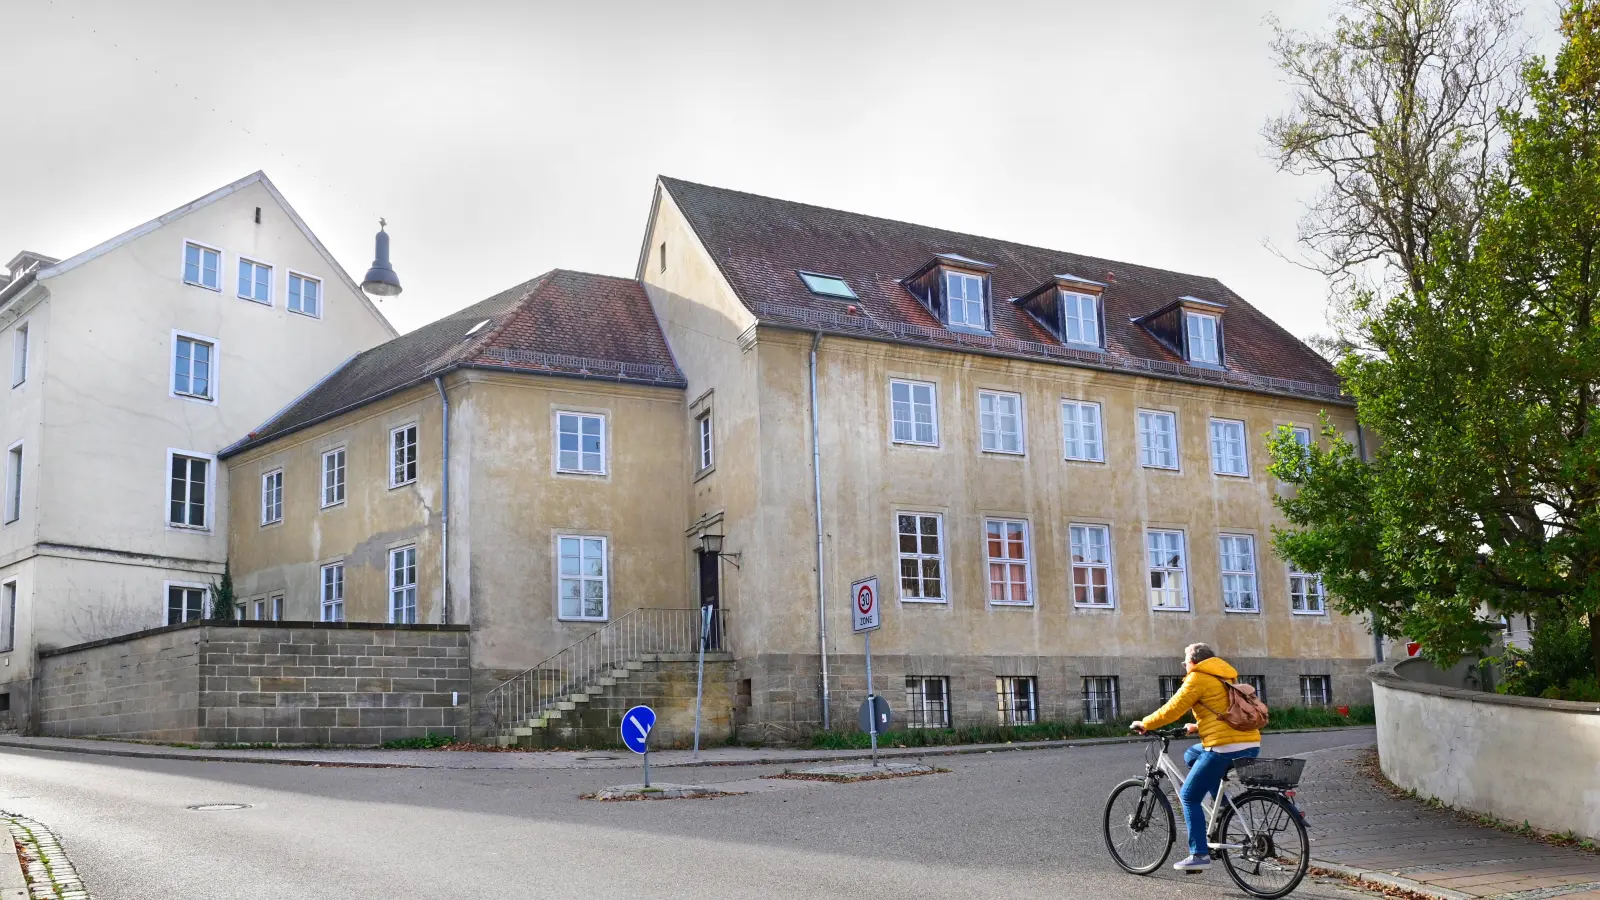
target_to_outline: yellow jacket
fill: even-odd
[[[1185,713],[1192,711],[1198,723],[1202,745],[1207,748],[1240,743],[1260,743],[1259,730],[1237,731],[1219,717],[1228,709],[1228,696],[1221,680],[1235,681],[1239,673],[1221,658],[1211,657],[1199,663],[1185,678],[1178,690],[1169,701],[1142,721],[1146,730],[1160,728],[1178,721]]]

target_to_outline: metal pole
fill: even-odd
[[[648,745],[646,742],[646,748],[643,754],[643,787],[647,788],[650,787],[650,782],[648,760]]]
[[[864,632],[867,687],[867,699],[870,718],[870,727],[869,732],[871,744],[871,757],[873,766],[878,766],[878,726],[872,674],[870,640],[871,631]]]
[[[694,739],[694,749],[693,758],[698,759],[700,744],[700,735],[702,715],[704,660],[713,611],[711,606],[701,606],[701,623],[697,672],[697,688],[695,712]]]
[[[819,649],[821,684],[822,725],[824,731],[831,729],[831,704],[827,647],[827,613],[825,595],[824,556],[824,533],[819,421],[817,382],[817,351],[823,332],[817,331],[814,336],[809,358],[809,380],[816,530],[817,596],[819,623]]]

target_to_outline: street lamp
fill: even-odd
[[[380,230],[375,237],[375,259],[365,276],[361,286],[366,293],[380,297],[388,297],[400,294],[402,290],[399,280],[389,261],[389,237],[384,229],[386,225],[385,219],[380,218]]]
[[[740,553],[723,553],[724,536],[716,533],[702,533],[701,538],[701,552],[726,560],[737,568],[740,568]]]

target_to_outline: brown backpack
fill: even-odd
[[[1253,686],[1229,681],[1213,674],[1223,684],[1228,701],[1228,708],[1218,717],[1236,731],[1258,731],[1267,724],[1269,719],[1268,707],[1257,694]]]

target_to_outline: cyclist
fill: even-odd
[[[1260,751],[1260,731],[1237,731],[1219,717],[1228,709],[1229,698],[1222,682],[1237,680],[1238,672],[1204,643],[1194,643],[1185,648],[1185,678],[1172,698],[1150,715],[1132,725],[1133,730],[1141,734],[1171,724],[1192,710],[1197,722],[1186,725],[1187,734],[1199,733],[1202,742],[1188,749],[1184,756],[1189,772],[1179,792],[1188,834],[1190,856],[1174,865],[1174,869],[1195,874],[1211,866],[1203,799],[1218,792],[1223,778],[1234,760],[1257,757]]]

